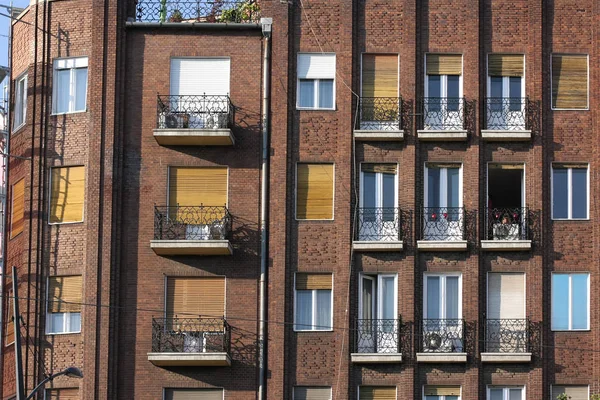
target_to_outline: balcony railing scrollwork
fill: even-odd
[[[485,331],[485,351],[493,353],[526,353],[530,352],[530,324],[528,319],[487,319]]]
[[[154,227],[154,240],[224,240],[228,239],[231,231],[231,226],[232,218],[227,208],[223,206],[155,206]]]
[[[421,238],[424,240],[449,241],[456,241],[465,240],[465,210],[461,207],[424,207],[419,218],[421,225]]]
[[[359,118],[355,129],[360,130],[395,131],[402,129],[402,102],[400,98],[396,97],[361,97],[359,104]]]
[[[354,352],[359,353],[401,353],[401,346],[400,333],[402,324],[400,319],[357,319],[355,322],[355,333]]]
[[[402,241],[402,211],[398,208],[381,208],[358,208],[358,223],[357,240],[362,241]]]
[[[136,22],[184,23],[258,23],[260,19],[260,9],[259,2],[255,0],[136,0]]]
[[[486,100],[486,129],[493,130],[524,130],[531,129],[529,126],[528,112],[530,108],[528,98],[505,97],[488,97]]]
[[[488,208],[485,217],[486,219],[485,232],[487,240],[530,240],[528,210],[526,207],[520,208]]]
[[[152,352],[163,353],[230,353],[231,337],[231,330],[230,326],[224,318],[181,318],[175,317],[173,318],[153,318],[152,323]]]
[[[466,102],[464,98],[434,97],[421,98],[420,108],[422,113],[421,129],[428,130],[465,130],[465,110]]]
[[[421,338],[420,343],[420,348],[421,352],[440,353],[460,353],[465,352],[464,333],[464,319],[425,319],[421,321],[420,334]]]
[[[234,114],[235,110],[229,97],[225,95],[158,95],[157,100],[157,129],[217,129],[232,128],[234,123]]]

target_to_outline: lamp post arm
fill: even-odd
[[[47,382],[52,380],[58,376],[63,375],[67,372],[63,371],[62,371],[61,372],[51,375],[47,377],[38,384],[27,397],[26,400],[30,400],[36,393],[40,388],[44,386]]]

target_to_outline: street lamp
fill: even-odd
[[[26,400],[31,399],[39,389],[43,387],[48,381],[52,381],[55,378],[62,375],[66,375],[68,377],[83,378],[83,374],[79,368],[71,366],[60,372],[51,375],[47,377],[35,387],[31,393],[27,396]]]

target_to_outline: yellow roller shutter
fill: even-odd
[[[462,55],[450,54],[427,54],[426,59],[426,70],[428,75],[462,75]]]
[[[50,389],[46,390],[46,395],[45,399],[50,400],[79,400],[79,388],[62,388],[60,389]]]
[[[460,386],[425,386],[424,393],[427,397],[427,395],[436,396],[434,395],[441,396],[443,395],[448,396],[460,396]]]
[[[361,168],[362,172],[384,173],[391,174],[396,174],[397,169],[397,165],[395,164],[377,164],[363,163],[362,165],[361,163]]]
[[[223,389],[166,389],[164,399],[167,400],[223,400]]]
[[[169,182],[169,206],[198,206],[202,205],[207,206],[226,206],[227,202],[227,178],[228,172],[227,167],[170,167]]]
[[[552,55],[552,107],[560,109],[586,109],[588,106],[588,60],[587,55]]]
[[[52,223],[79,222],[83,220],[84,203],[85,193],[85,167],[80,166],[74,167],[59,167],[51,169],[51,185],[50,222]]]
[[[360,386],[359,391],[359,400],[396,400],[396,387],[389,387],[367,386]]]
[[[524,55],[506,54],[490,54],[488,57],[488,76],[498,76],[519,77],[524,75]]]
[[[49,303],[48,307],[48,311],[52,313],[65,312],[81,312],[82,294],[82,276],[64,276],[48,277],[48,299]]]
[[[18,235],[23,232],[24,226],[24,184],[25,182],[23,178],[16,183],[12,187],[12,196],[11,219],[11,223],[10,238],[16,237]]]
[[[561,394],[565,393],[569,396],[569,400],[588,400],[589,390],[588,386],[566,386],[552,385],[552,400],[555,400]]]
[[[297,183],[296,206],[296,217],[299,219],[313,219],[318,220],[333,219],[334,178],[334,168],[333,164],[306,164],[302,163],[297,165]]]
[[[177,316],[180,318],[193,318],[201,315],[211,318],[219,318],[225,315],[225,277],[169,277],[167,281],[167,295],[166,310],[167,318],[171,318]]]
[[[398,97],[398,56],[385,54],[364,54],[362,68],[362,97]]]
[[[14,342],[14,323],[13,314],[14,316],[13,307],[14,307],[13,302],[14,301],[12,293],[12,289],[9,289],[8,293],[9,297],[8,302],[8,306],[6,322],[5,345],[10,344]]]
[[[296,289],[301,290],[332,289],[332,274],[324,274],[302,273],[296,273]]]

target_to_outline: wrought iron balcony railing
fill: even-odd
[[[154,240],[223,240],[228,239],[231,231],[231,216],[227,208],[223,206],[155,206],[154,229]]]
[[[426,207],[422,209],[422,214],[420,218],[421,228],[421,240],[454,241],[465,240],[465,210],[461,207]]]
[[[138,0],[136,3],[136,21],[143,22],[178,23],[178,22],[189,23],[197,22],[210,23],[257,23],[260,19],[260,9],[259,2],[255,0],[144,0]]]
[[[465,104],[466,102],[464,98],[450,98],[428,97],[422,99],[420,107],[422,114],[421,128],[425,130],[465,130]]]
[[[485,225],[485,236],[487,240],[530,240],[528,225],[528,209],[525,207],[521,208],[488,208],[485,217],[486,224]]]
[[[441,353],[465,352],[464,337],[464,319],[423,319],[421,326],[421,337],[420,344],[422,352]]]
[[[530,332],[530,325],[528,319],[487,319],[486,323],[485,346],[486,352],[501,353],[525,353],[530,352],[530,346],[529,342]]]
[[[359,108],[360,117],[356,129],[361,130],[389,131],[402,129],[402,123],[401,119],[402,109],[402,102],[400,98],[394,97],[360,97]]]
[[[400,342],[400,334],[401,320],[397,319],[356,319],[354,352],[359,353],[401,353]]]
[[[528,98],[486,98],[486,129],[493,130],[523,130],[528,129]]]
[[[203,95],[157,95],[157,128],[162,129],[168,128],[177,129],[213,129],[232,128],[234,123],[234,108],[228,95]]]
[[[230,353],[231,333],[230,326],[224,318],[153,318],[152,323],[152,352],[165,353]]]
[[[402,241],[401,228],[401,210],[398,208],[358,208],[358,225],[357,240],[362,241]]]

